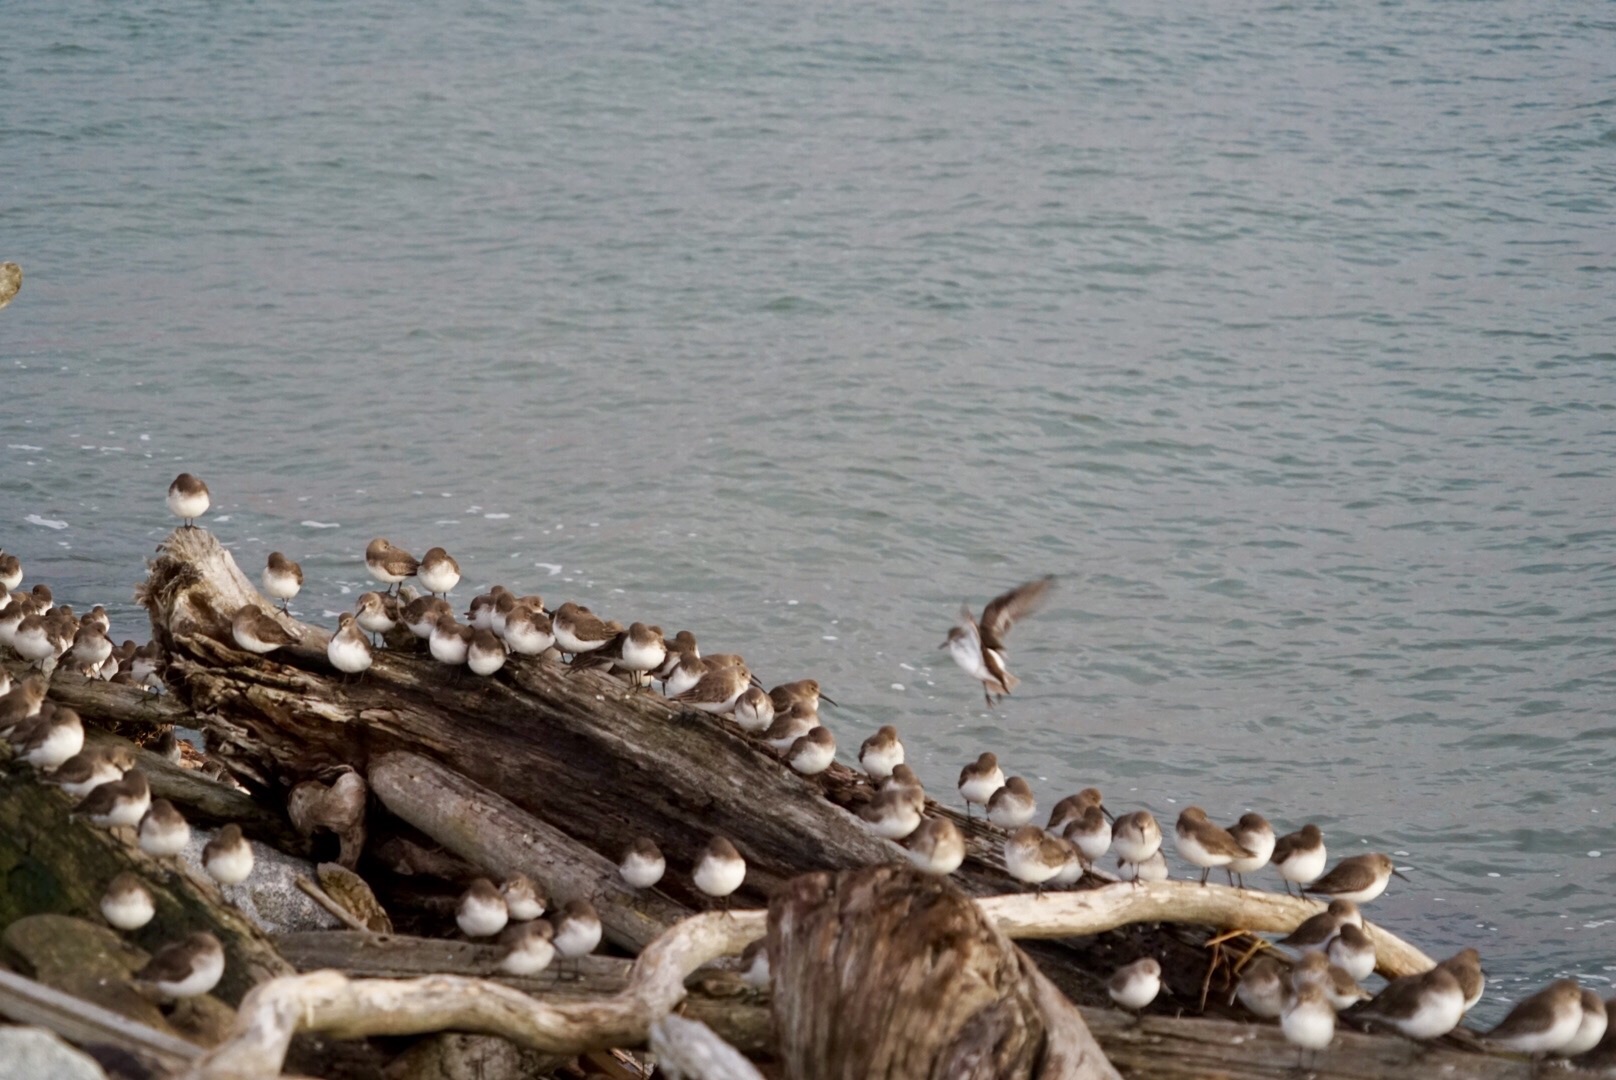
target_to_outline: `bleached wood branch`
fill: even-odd
[[[651,1049],[656,1058],[658,1068],[673,1080],[763,1080],[762,1074],[738,1051],[726,1043],[705,1024],[669,1013],[651,1025],[649,1036]]]
[[[1056,938],[1094,934],[1136,923],[1164,922],[1287,934],[1307,918],[1325,909],[1321,902],[1281,894],[1180,881],[1120,883],[1096,889],[1070,892],[1047,892],[1040,898],[1028,892],[981,899],[977,902],[1002,931],[1013,939]],[[1366,922],[1365,929],[1377,947],[1377,970],[1388,978],[1428,971],[1435,963],[1421,951],[1392,934]]]
[[[552,1006],[492,981],[456,976],[432,976],[409,980],[351,980],[337,972],[323,971],[272,980],[254,989],[243,1001],[229,1039],[196,1062],[186,1075],[194,1080],[257,1080],[278,1076],[292,1035],[300,1030],[321,1031],[343,1037],[414,1034],[450,1030],[499,1035],[532,1049],[560,1053],[645,1044],[652,1021],[670,1012],[684,996],[684,979],[707,961],[736,953],[764,932],[766,912],[708,913],[687,919],[646,947],[634,964],[626,989],[606,1001]]]

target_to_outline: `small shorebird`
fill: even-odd
[[[792,769],[802,775],[813,776],[825,771],[834,762],[836,746],[833,734],[824,726],[817,726],[795,741],[787,752],[786,759]]]
[[[880,780],[890,776],[896,766],[904,763],[905,757],[904,747],[898,737],[897,729],[892,725],[883,725],[876,734],[866,738],[860,746],[859,759],[868,776],[874,780]]]
[[[553,921],[553,943],[556,953],[565,959],[578,959],[593,952],[601,941],[603,928],[597,912],[588,900],[576,899],[566,903]]]
[[[42,671],[47,660],[57,657],[56,638],[59,633],[54,619],[48,614],[31,613],[24,616],[17,626],[11,642],[13,649],[20,657]]]
[[[921,825],[924,796],[915,794],[912,790],[900,786],[879,791],[872,800],[860,810],[859,817],[878,835],[886,839],[900,840],[914,833]]]
[[[1062,834],[1067,840],[1075,845],[1086,866],[1091,867],[1110,849],[1114,828],[1105,817],[1102,808],[1096,803],[1088,807],[1080,817],[1067,823]]]
[[[252,602],[241,606],[234,614],[231,625],[232,636],[236,645],[243,650],[260,655],[265,655],[279,648],[297,643],[300,639]]]
[[[574,657],[602,648],[623,630],[619,622],[603,620],[596,616],[587,608],[568,601],[560,606],[551,617],[552,628],[558,648],[564,653]]]
[[[501,599],[512,594],[503,584],[494,584],[487,593],[477,595],[470,603],[464,617],[468,624],[478,629],[495,629],[495,615]]]
[[[466,662],[471,671],[477,676],[490,676],[504,666],[507,658],[507,649],[505,643],[490,629],[480,629],[473,631],[467,647]]]
[[[770,697],[777,711],[781,711],[795,704],[801,703],[814,713],[818,713],[818,704],[822,700],[834,706],[838,704],[822,692],[820,685],[815,679],[805,679],[779,685],[769,691]]]
[[[1308,952],[1293,966],[1291,979],[1293,990],[1309,983],[1316,984],[1324,990],[1326,998],[1336,1011],[1341,1011],[1370,996],[1345,969],[1332,963],[1323,952]]]
[[[1457,1026],[1464,1011],[1464,994],[1455,976],[1440,966],[1424,973],[1395,978],[1358,1014],[1364,1019],[1385,1025],[1412,1039],[1434,1039],[1447,1034]]]
[[[445,600],[435,597],[420,597],[406,602],[399,612],[399,619],[414,636],[420,639],[429,641],[439,620],[446,618],[453,620],[452,610]]]
[[[1594,991],[1585,988],[1581,990],[1582,1005],[1581,1022],[1577,1034],[1555,1053],[1567,1058],[1576,1057],[1593,1049],[1602,1042],[1608,1027],[1609,1013],[1606,1004]]]
[[[642,622],[634,622],[624,631],[618,644],[618,657],[613,663],[614,670],[628,673],[630,685],[637,686],[649,683],[649,674],[661,668],[667,657],[667,649],[660,626],[648,625]]]
[[[0,592],[9,593],[17,589],[23,579],[24,574],[22,565],[17,555],[0,551]]]
[[[151,797],[148,779],[142,770],[135,768],[130,770],[119,780],[102,784],[91,790],[75,808],[73,814],[87,817],[95,825],[111,829],[126,828],[135,829],[150,807]]]
[[[1515,1005],[1502,1021],[1483,1036],[1483,1042],[1491,1047],[1534,1056],[1561,1052],[1577,1037],[1582,1021],[1582,989],[1574,979],[1560,979]]]
[[[995,755],[990,752],[983,752],[975,762],[964,767],[959,775],[958,788],[967,805],[968,819],[974,805],[981,805],[985,807],[995,792],[1005,784],[1005,777]]]
[[[926,819],[912,836],[907,849],[911,861],[921,872],[941,876],[953,873],[964,861],[966,850],[963,837],[951,820],[941,817]]]
[[[45,701],[48,682],[42,675],[35,673],[27,676],[14,685],[0,702],[0,736],[9,736],[19,725],[39,715]]]
[[[1214,867],[1227,866],[1238,858],[1252,858],[1254,854],[1241,845],[1225,830],[1211,823],[1203,809],[1191,805],[1181,812],[1175,830],[1177,852],[1185,860],[1201,868],[1200,885],[1206,885],[1209,872]]]
[[[1030,822],[1036,814],[1036,801],[1030,786],[1022,777],[1012,776],[988,799],[987,814],[993,824],[1006,828],[1017,828]]]
[[[541,919],[519,923],[510,929],[502,939],[506,949],[499,966],[501,971],[509,975],[528,976],[537,974],[547,968],[555,955],[553,940],[553,928],[550,923]]]
[[[1360,904],[1369,902],[1384,893],[1392,875],[1406,879],[1395,867],[1391,859],[1382,853],[1370,853],[1343,859],[1326,875],[1305,888],[1305,892],[1352,900]]]
[[[78,712],[66,706],[56,706],[47,711],[42,704],[40,715],[16,727],[9,737],[12,749],[16,757],[41,772],[53,772],[82,751],[84,746],[84,727]]]
[[[1259,1019],[1277,1019],[1281,1014],[1288,990],[1279,963],[1270,956],[1258,955],[1242,972],[1240,981],[1236,989],[1236,996],[1240,1002],[1251,1014]]]
[[[1159,848],[1143,861],[1134,864],[1134,882],[1161,882],[1169,880],[1169,869],[1164,855]],[[1119,857],[1118,863],[1119,869],[1124,865],[1123,860]]]
[[[1315,824],[1307,824],[1300,830],[1278,838],[1271,856],[1271,861],[1285,882],[1288,895],[1292,883],[1304,886],[1313,883],[1323,872],[1328,857],[1321,832]]]
[[[266,566],[260,578],[265,594],[274,599],[280,600],[283,613],[288,610],[289,601],[299,593],[304,581],[303,570],[299,564],[289,559],[282,552],[274,551],[268,556]]]
[[[125,871],[114,877],[100,901],[100,911],[109,924],[120,930],[132,930],[141,928],[151,921],[155,913],[154,899],[150,891],[135,874]]]
[[[1365,931],[1358,926],[1350,923],[1343,923],[1327,947],[1327,955],[1332,964],[1338,965],[1345,970],[1356,980],[1361,981],[1368,978],[1374,971],[1376,963],[1376,951],[1373,942]]]
[[[222,945],[212,933],[201,931],[160,949],[140,971],[134,974],[133,980],[137,985],[149,988],[166,999],[181,999],[206,994],[218,984],[224,971],[225,957]]]
[[[1149,810],[1140,810],[1117,818],[1113,824],[1112,837],[1112,846],[1118,857],[1119,870],[1124,865],[1135,866],[1134,882],[1138,883],[1141,879],[1142,864],[1146,864],[1159,855],[1162,838],[1161,828]]]
[[[128,747],[93,747],[82,750],[69,759],[49,777],[49,782],[57,784],[68,795],[76,800],[84,798],[92,790],[102,784],[119,780],[134,763],[134,752]]]
[[[777,752],[787,753],[796,741],[819,726],[816,713],[806,711],[800,706],[792,706],[775,714],[774,719],[761,736],[764,742]]]
[[[759,938],[751,943],[742,953],[740,962],[741,982],[756,991],[766,989],[770,986],[771,970],[766,938]]]
[[[74,637],[71,652],[72,660],[84,669],[92,671],[99,668],[112,654],[113,647],[104,630],[98,624],[87,621],[80,625]]]
[[[394,587],[388,591],[396,593],[398,585],[408,578],[416,576],[419,569],[419,562],[405,550],[395,547],[386,538],[375,538],[367,546],[365,553],[367,570],[373,579]]]
[[[1239,882],[1239,887],[1244,888],[1243,874],[1255,872],[1268,864],[1276,843],[1276,836],[1272,827],[1260,814],[1246,813],[1228,831],[1234,841],[1252,854],[1248,857],[1237,857],[1224,868]]]
[[[456,560],[441,547],[433,547],[427,551],[419,561],[416,573],[417,579],[430,595],[447,596],[459,582],[461,578],[460,567]]]
[[[1342,925],[1352,924],[1362,929],[1362,916],[1355,902],[1336,898],[1330,902],[1325,911],[1314,914],[1296,926],[1290,934],[1275,943],[1280,946],[1304,952],[1325,950]]]
[[[894,788],[900,788],[910,790],[917,799],[924,800],[924,790],[923,785],[914,771],[909,765],[905,764],[894,767],[892,774],[879,783],[879,790],[883,791]]]
[[[178,810],[166,799],[154,799],[140,822],[138,828],[139,845],[142,851],[155,858],[175,856],[182,852],[190,841],[191,831],[190,827]]]
[[[775,709],[772,701],[764,690],[756,686],[751,686],[738,698],[731,717],[742,730],[756,734],[764,733],[772,725],[775,715]]]
[[[433,624],[429,638],[429,653],[440,663],[456,667],[466,662],[472,637],[476,631],[470,626],[457,623],[452,613],[442,612]]]
[[[692,880],[698,890],[709,896],[722,899],[724,908],[728,910],[730,895],[743,884],[746,868],[745,861],[729,840],[722,837],[714,837],[703,851],[693,870]]]
[[[390,595],[368,590],[360,596],[356,604],[355,618],[360,628],[371,635],[384,635],[398,625],[399,609],[396,599]]]
[[[968,606],[962,606],[960,622],[951,629],[946,640],[939,648],[946,648],[959,666],[983,684],[985,700],[991,709],[995,693],[1001,698],[1010,694],[1020,681],[1006,668],[1004,639],[1015,622],[1033,613],[1041,606],[1054,582],[1053,574],[1020,585],[994,598],[984,609],[980,623],[976,620]]]
[[[1330,1046],[1335,1035],[1336,1015],[1323,987],[1315,983],[1307,983],[1296,990],[1281,1012],[1281,1028],[1285,1038],[1299,1048],[1298,1068],[1308,1052],[1316,1053]]]
[[[537,656],[554,647],[555,643],[551,619],[541,606],[525,603],[518,603],[507,616],[503,637],[511,651],[520,655]]]
[[[468,937],[475,938],[488,937],[498,933],[507,925],[509,914],[504,900],[491,881],[486,878],[476,878],[459,899],[456,910],[456,922],[461,931]]]
[[[1464,995],[1464,1008],[1467,1012],[1478,1003],[1485,989],[1486,979],[1480,963],[1479,953],[1473,948],[1465,948],[1437,965],[1452,973],[1458,982]]]
[[[205,871],[220,885],[238,885],[251,874],[254,864],[254,855],[250,844],[245,838],[239,825],[231,823],[222,827],[214,837],[204,846],[202,858]]]
[[[1160,964],[1154,957],[1144,957],[1116,970],[1107,982],[1108,993],[1114,1002],[1127,1010],[1136,1011],[1148,1006],[1157,996],[1162,988],[1162,970]]]
[[[668,662],[660,669],[664,695],[673,698],[693,688],[712,668],[707,661],[691,652],[674,654],[670,652]],[[776,709],[776,718],[781,710]]]
[[[1022,883],[1034,885],[1041,899],[1043,885],[1055,877],[1076,853],[1064,840],[1050,836],[1037,826],[1027,825],[1017,829],[1006,839],[1003,849],[1004,864],[1010,875]]]
[[[1098,788],[1088,787],[1074,795],[1065,797],[1058,802],[1053,809],[1046,830],[1056,833],[1061,833],[1073,822],[1081,819],[1091,805],[1099,808],[1108,823],[1112,818],[1103,805],[1103,796]]]
[[[663,878],[666,868],[665,858],[655,843],[646,837],[638,837],[632,841],[624,852],[619,864],[620,877],[632,888],[641,889],[653,887]]]
[[[536,920],[545,913],[547,897],[543,890],[525,874],[515,873],[506,878],[500,885],[499,892],[511,920],[521,922]]]
[[[346,675],[361,674],[373,664],[373,649],[354,613],[343,612],[339,617],[338,629],[329,639],[327,649],[328,660],[334,668]]]
[[[194,520],[206,512],[210,504],[210,493],[206,483],[189,473],[180,473],[167,489],[167,506],[172,513],[183,520],[185,529],[194,528]]]
[[[722,714],[731,711],[740,697],[750,685],[750,675],[745,665],[736,665],[707,672],[695,686],[676,696],[675,700],[704,712]]]

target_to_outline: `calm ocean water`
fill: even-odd
[[[946,798],[961,764],[988,748],[1033,782],[1044,808],[1084,784],[1169,819],[1191,801],[1226,821],[1253,807],[1286,829],[1317,820],[1335,854],[1388,849],[1411,876],[1374,905],[1374,917],[1438,955],[1474,943],[1493,976],[1483,1020],[1527,986],[1569,972],[1606,991],[1616,974],[1616,719],[1616,471],[1616,16],[1605,3],[1160,4],[577,4],[107,5],[11,3],[0,17],[0,257],[24,264],[23,293],[0,317],[0,542],[75,604],[114,603],[117,638],[143,630],[129,591],[168,520],[162,492],[182,467],[208,479],[217,505],[208,522],[254,573],[272,548],[301,559],[311,581],[296,607],[327,624],[366,587],[361,550],[378,533],[416,551],[443,543],[468,571],[460,601],[491,581],[698,633],[709,649],[743,651],[767,683],[814,674],[845,707],[827,715],[845,750],[884,721],[900,725],[923,779]],[[1058,598],[1010,639],[1023,690],[994,714],[938,647],[956,609],[1044,571],[1062,576]]]

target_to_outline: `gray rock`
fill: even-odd
[[[257,841],[250,841],[254,856],[254,868],[245,882],[234,886],[218,886],[223,896],[267,934],[343,928],[343,924],[296,886],[299,877],[318,882],[315,864],[282,853]],[[191,842],[180,857],[198,875],[208,880],[202,861],[202,848],[216,834],[212,831],[193,829]]]
[[[0,1080],[106,1080],[106,1075],[95,1060],[67,1043],[52,1032],[42,1028],[28,1027],[0,1027]]]

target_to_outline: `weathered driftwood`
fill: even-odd
[[[100,727],[130,735],[155,732],[174,725],[187,726],[193,721],[190,709],[170,695],[156,693],[132,685],[85,677],[59,666],[50,676],[50,697],[59,703],[72,707],[85,719]],[[2,663],[17,678],[30,669],[26,663],[13,659]]]
[[[869,833],[851,816],[817,795],[819,789],[724,723],[597,673],[574,674],[549,661],[513,657],[495,679],[453,673],[424,655],[381,651],[362,681],[342,684],[324,658],[327,631],[279,617],[304,635],[301,644],[260,660],[234,649],[228,617],[241,602],[263,602],[231,557],[206,530],[178,530],[166,540],[142,594],[152,614],[155,634],[171,652],[170,677],[178,697],[193,705],[208,735],[209,748],[248,786],[275,793],[334,765],[348,764],[368,774],[372,759],[395,749],[425,754],[601,852],[616,854],[649,828],[673,867],[691,867],[712,834],[729,835],[750,864],[741,897],[759,901],[774,884],[805,869],[862,865],[894,857],[895,847]],[[677,880],[664,890],[676,901],[702,907],[701,898]]]
[[[330,970],[272,980],[254,989],[242,1003],[231,1038],[196,1062],[186,1074],[199,1080],[250,1080],[278,1076],[292,1035],[299,1030],[322,1031],[345,1037],[414,1034],[451,1030],[500,1035],[529,1048],[556,1053],[574,1053],[594,1048],[642,1046],[654,1019],[666,1014],[685,997],[684,979],[705,962],[736,952],[763,932],[762,912],[695,915],[648,946],[634,963],[628,985],[621,993],[604,1001],[555,1006],[488,980],[438,975],[409,980],[354,980]]]
[[[1166,922],[1259,932],[1289,933],[1302,921],[1325,908],[1318,901],[1265,892],[1180,881],[1111,884],[1101,888],[1066,892],[1047,892],[1040,897],[1026,893],[982,899],[980,903],[1002,932],[1015,939],[1060,938],[1099,933],[1135,923]],[[1422,952],[1388,932],[1365,922],[1365,928],[1376,945],[1378,971],[1389,978],[1428,971],[1435,963]]]
[[[124,737],[92,727],[86,727],[86,746],[123,746],[135,755],[136,765],[147,775],[154,798],[164,798],[175,804],[192,825],[215,827],[232,822],[239,825],[247,835],[291,854],[306,855],[311,846],[289,826],[284,818],[235,786],[174,763],[161,755],[140,747]],[[50,695],[55,698],[55,683],[53,679]],[[115,688],[127,693],[138,692],[125,688]]]
[[[501,877],[519,872],[544,883],[551,895],[552,909],[573,898],[589,898],[601,916],[607,939],[631,951],[638,951],[690,912],[659,894],[631,889],[621,879],[613,862],[495,793],[420,755],[400,751],[377,756],[368,770],[372,791],[390,811],[463,857]]]
[[[135,845],[87,823],[68,819],[74,801],[58,789],[38,783],[29,772],[0,776],[0,874],[8,886],[0,892],[0,927],[32,913],[53,912],[76,915],[100,923],[99,903],[108,883],[120,872],[132,871],[143,880],[152,892],[157,914],[147,926],[127,936],[149,952],[194,930],[210,930],[221,939],[227,955],[226,971],[214,996],[234,1004],[255,983],[292,971],[263,934],[221,899],[217,889],[197,870],[151,859]]]
[[[762,1074],[741,1054],[701,1022],[670,1014],[651,1024],[649,1038],[651,1049],[660,1070],[672,1080],[763,1080]]]
[[[164,1073],[178,1071],[203,1052],[197,1045],[132,1020],[105,1008],[8,971],[0,970],[0,1015],[11,1022],[44,1027],[78,1045],[114,1046]]]
[[[1095,1045],[1087,1054],[1063,1055],[1048,1068],[1044,1053],[1049,1034],[1057,1024],[1067,1036],[1087,1037],[1086,1026],[1060,994],[1038,994],[1031,965],[966,896],[945,881],[890,864],[836,874],[808,874],[794,880],[770,902],[768,946],[779,1055],[785,1075],[796,1080],[815,1078],[1008,1078],[1107,1080],[1117,1077]],[[1043,1004],[1054,1004],[1069,1016],[1046,1017]]]

